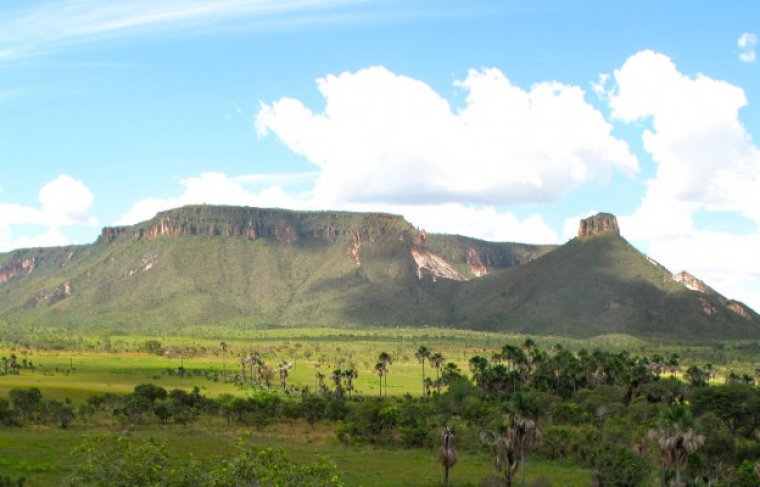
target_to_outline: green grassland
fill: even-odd
[[[378,395],[378,377],[372,371],[379,352],[389,352],[394,359],[387,379],[389,396],[421,395],[421,367],[413,353],[424,344],[467,372],[469,358],[477,354],[488,357],[506,343],[520,345],[527,336],[438,328],[280,328],[238,329],[223,327],[196,327],[191,335],[127,335],[67,336],[58,329],[39,329],[24,336],[28,344],[0,342],[0,356],[16,354],[19,360],[31,361],[35,368],[23,369],[19,375],[0,375],[0,397],[6,397],[12,388],[38,387],[46,399],[70,400],[77,406],[96,393],[129,394],[137,384],[152,383],[167,389],[200,387],[202,394],[214,398],[226,393],[241,396],[249,395],[252,389],[195,375],[193,371],[238,371],[238,356],[257,350],[270,366],[286,360],[294,364],[287,385],[314,388],[316,371],[329,375],[334,368],[352,367],[359,371],[355,394]],[[272,424],[259,431],[225,423],[219,418],[209,418],[187,426],[154,424],[130,426],[135,437],[164,440],[176,457],[235,454],[237,438],[248,434],[253,445],[284,448],[297,461],[310,462],[317,453],[329,456],[351,485],[441,485],[441,472],[433,450],[415,448],[405,449],[366,445],[344,445],[337,440],[332,427],[320,424],[314,430],[301,420]],[[67,431],[43,425],[0,428],[0,475],[25,476],[31,485],[55,485],[71,473],[76,461],[69,453],[86,435],[121,432],[124,424],[101,422],[92,424],[76,423]],[[730,371],[752,374],[760,361],[760,344],[750,341],[692,344],[687,346],[657,343],[625,335],[608,335],[585,339],[534,337],[539,347],[546,350],[558,343],[570,350],[602,348],[613,351],[627,350],[640,354],[680,355],[682,364],[711,362],[718,372],[717,382]],[[590,483],[589,471],[575,465],[535,458],[529,460],[528,479],[544,478],[555,486],[586,486]],[[475,485],[493,473],[492,459],[484,454],[464,451],[452,473],[454,485]],[[148,340],[160,341],[164,356],[140,351]],[[31,343],[56,343],[60,350],[35,348]],[[175,373],[182,364],[188,373],[182,378]],[[222,354],[219,344],[223,339],[229,348]],[[436,373],[427,366],[428,377]],[[272,388],[279,389],[276,378]]]
[[[380,352],[387,352],[394,358],[387,381],[390,395],[421,394],[421,367],[414,354],[420,345],[426,345],[466,371],[468,359],[474,355],[489,356],[506,344],[520,345],[528,336],[427,327],[421,328],[281,328],[250,330],[236,330],[224,327],[198,327],[196,336],[170,335],[157,336],[139,335],[78,336],[65,338],[59,330],[41,330],[26,339],[33,343],[66,345],[67,350],[43,350],[0,342],[0,355],[7,356],[13,353],[32,362],[36,367],[19,375],[0,376],[0,395],[15,387],[38,387],[48,397],[78,401],[98,392],[129,393],[136,384],[152,382],[165,388],[191,388],[197,385],[206,395],[215,396],[224,393],[241,393],[232,383],[216,382],[189,374],[183,378],[173,373],[182,363],[187,370],[227,372],[231,374],[239,370],[239,356],[256,350],[271,366],[286,361],[292,363],[288,384],[298,388],[307,386],[313,389],[316,371],[328,375],[333,369],[351,367],[360,373],[355,383],[358,394],[373,395],[379,392],[373,368]],[[532,337],[540,348],[547,349],[558,343],[571,351],[599,348],[614,351],[626,350],[641,354],[679,355],[683,363],[711,363],[718,370],[718,378],[729,371],[752,374],[760,364],[760,344],[754,341],[709,342],[687,345],[653,342],[625,335],[603,335],[584,340],[550,336]],[[158,340],[169,355],[159,356],[141,351],[148,340]],[[219,348],[221,340],[228,344],[228,350],[224,355]],[[111,352],[103,351],[106,341]]]
[[[165,442],[175,458],[200,457],[210,455],[233,455],[239,451],[238,438],[245,437],[249,445],[285,449],[291,458],[304,463],[313,460],[316,455],[327,455],[344,475],[349,486],[428,486],[441,484],[441,471],[434,454],[428,449],[389,449],[372,446],[346,446],[336,442],[331,430],[322,426],[312,430],[304,421],[270,426],[261,432],[218,424],[197,425],[188,427],[163,426],[139,427],[132,430],[131,435],[137,439],[153,438]],[[68,430],[45,428],[0,428],[3,440],[0,449],[0,474],[27,478],[30,486],[56,485],[73,471],[71,449],[89,434],[118,434],[118,428],[89,427],[83,426]],[[528,480],[541,477],[556,485],[571,487],[589,485],[589,472],[576,466],[536,459],[530,459]],[[479,481],[492,473],[491,459],[485,456],[466,452],[460,454],[459,462],[452,472],[453,485],[477,485]]]

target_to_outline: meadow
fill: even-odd
[[[338,328],[282,328],[235,330],[208,327],[192,330],[193,334],[69,336],[58,330],[39,330],[21,342],[0,342],[0,356],[14,356],[32,366],[17,374],[0,375],[0,398],[8,396],[10,389],[36,387],[48,398],[79,406],[92,396],[105,393],[130,394],[138,384],[151,383],[169,390],[199,388],[202,395],[215,399],[226,394],[245,397],[252,393],[251,387],[220,379],[240,371],[239,358],[256,351],[266,364],[292,363],[287,382],[290,395],[304,388],[314,391],[317,373],[328,375],[336,368],[351,368],[358,371],[353,395],[372,397],[379,395],[378,377],[373,368],[380,353],[387,352],[392,358],[387,377],[388,396],[422,395],[421,365],[414,353],[423,345],[454,363],[467,375],[469,359],[476,355],[489,357],[507,343],[517,346],[526,340],[526,336],[427,327],[362,329]],[[175,457],[234,454],[238,439],[245,436],[252,445],[285,449],[296,461],[309,462],[318,452],[333,461],[349,485],[441,485],[442,479],[434,448],[398,448],[392,445],[348,444],[337,440],[334,427],[320,422],[313,428],[301,419],[273,423],[259,429],[225,423],[221,418],[211,417],[186,425],[152,423],[129,425],[114,420],[76,421],[66,430],[47,425],[0,427],[0,475],[26,478],[28,485],[56,485],[71,473],[76,460],[70,453],[87,435],[119,433],[127,427],[134,438],[155,438],[166,442]],[[716,372],[715,382],[724,381],[730,371],[753,375],[760,357],[757,342],[698,343],[686,345],[648,342],[621,334],[582,340],[548,337],[533,337],[538,347],[549,350],[558,345],[572,351],[601,348],[614,351],[630,350],[642,354],[678,355],[681,363],[712,363]],[[529,460],[528,479],[536,485],[589,486],[590,470],[570,462],[535,457]],[[492,458],[484,451],[462,451],[452,474],[453,485],[479,485],[481,480],[493,474]],[[433,378],[437,372],[426,364],[426,375]],[[279,380],[274,379],[271,390],[280,390]]]

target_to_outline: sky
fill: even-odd
[[[687,270],[720,292],[760,310],[760,68],[757,60],[760,8],[757,1],[480,1],[222,0],[44,1],[6,0],[0,3],[0,252],[17,248],[94,242],[103,226],[135,224],[162,210],[199,203],[319,210],[387,211],[404,215],[411,223],[430,232],[456,233],[489,240],[562,244],[574,236],[579,219],[602,210],[617,214],[624,238],[674,272]]]

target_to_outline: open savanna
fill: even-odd
[[[272,368],[285,361],[293,364],[288,380],[288,387],[314,389],[318,371],[328,377],[335,368],[353,368],[359,372],[354,394],[375,396],[379,394],[378,377],[373,370],[380,352],[388,352],[393,359],[387,379],[388,396],[421,395],[422,368],[414,353],[423,344],[468,373],[469,358],[478,355],[489,357],[505,344],[521,345],[527,336],[430,327],[357,329],[347,328],[265,328],[241,330],[200,326],[179,334],[118,335],[114,334],[72,335],[60,330],[38,330],[17,341],[0,342],[0,356],[16,355],[18,360],[33,364],[16,375],[0,375],[0,397],[8,397],[10,389],[38,387],[45,398],[81,404],[93,395],[105,393],[129,394],[137,384],[152,383],[168,390],[199,388],[202,394],[213,398],[225,394],[248,397],[254,389],[219,379],[224,369],[229,377],[240,371],[240,357],[256,351]],[[311,462],[317,454],[325,455],[335,463],[350,485],[441,485],[441,472],[434,449],[345,444],[337,439],[334,425],[318,423],[314,429],[302,420],[277,422],[258,429],[227,423],[220,417],[205,417],[189,425],[151,423],[126,425],[114,419],[74,422],[68,430],[42,425],[0,428],[0,475],[26,478],[29,485],[57,485],[72,473],[79,460],[71,451],[89,434],[119,434],[127,427],[135,439],[153,438],[165,442],[174,458],[237,454],[241,436],[254,446],[284,448],[295,461]],[[717,382],[730,371],[752,374],[760,361],[760,345],[753,341],[709,342],[688,344],[656,343],[624,335],[607,335],[583,340],[552,337],[532,337],[543,350],[558,343],[571,350],[600,348],[646,355],[679,355],[682,365],[712,363],[718,372]],[[556,486],[589,486],[591,472],[575,464],[544,460],[537,456],[529,458],[528,480],[543,478]],[[475,485],[493,473],[492,458],[486,452],[459,451],[459,461],[452,474],[454,485]],[[144,351],[147,343],[160,343],[160,354]],[[425,375],[434,377],[437,372],[426,363]],[[271,383],[273,391],[281,389],[276,376]],[[181,366],[186,370],[183,378],[177,372]],[[221,351],[221,342],[226,343],[226,352]]]
[[[150,382],[167,389],[199,387],[203,394],[215,397],[223,393],[246,394],[245,389],[231,382],[208,380],[206,372],[226,373],[230,376],[240,371],[240,357],[257,351],[267,364],[275,368],[281,362],[292,363],[287,386],[314,389],[318,371],[328,377],[335,368],[354,368],[359,374],[354,386],[356,394],[375,395],[379,393],[378,378],[373,369],[380,352],[388,352],[393,359],[386,381],[389,395],[422,394],[421,366],[414,353],[423,344],[467,372],[469,359],[476,355],[489,356],[506,344],[520,345],[528,336],[431,327],[354,329],[348,328],[270,328],[242,330],[211,327],[196,327],[187,335],[67,335],[61,330],[43,330],[27,337],[28,344],[65,343],[63,350],[52,350],[14,343],[0,342],[0,356],[16,355],[19,361],[25,359],[35,366],[17,375],[0,375],[0,397],[5,397],[11,388],[38,387],[46,397],[78,403],[95,394],[131,392],[135,385]],[[708,342],[688,344],[653,342],[625,335],[616,334],[584,339],[557,337],[532,337],[541,348],[548,349],[558,343],[571,350],[587,349],[624,350],[639,354],[668,356],[678,354],[682,364],[712,364],[717,372],[717,380],[731,371],[752,374],[760,365],[760,344],[753,341]],[[146,342],[159,342],[164,352],[160,355],[144,351]],[[184,378],[175,373],[181,365],[187,370]],[[426,363],[426,376],[435,376],[435,371]],[[227,345],[226,353],[221,350],[222,341]],[[272,388],[280,387],[275,377]]]
[[[232,456],[240,452],[239,440],[243,437],[246,445],[285,449],[290,457],[299,462],[313,461],[317,455],[327,456],[338,468],[350,486],[423,486],[440,485],[442,477],[434,452],[429,449],[395,449],[372,446],[346,446],[336,441],[331,428],[319,425],[314,429],[302,421],[272,425],[261,431],[229,426],[218,421],[184,427],[156,425],[132,428],[131,435],[137,440],[151,438],[165,442],[174,458],[183,458],[219,455]],[[26,478],[29,486],[59,485],[73,471],[77,457],[71,450],[88,435],[114,433],[116,428],[80,425],[67,430],[43,427],[35,428],[0,428],[3,440],[0,444],[0,474]],[[553,485],[574,486],[588,486],[590,472],[576,466],[536,459],[530,459],[529,479],[544,478]],[[478,485],[479,481],[492,473],[492,459],[484,455],[462,452],[452,475],[453,485]]]

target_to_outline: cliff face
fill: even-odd
[[[109,243],[121,238],[142,239],[152,240],[163,237],[186,236],[198,236],[241,237],[253,240],[264,238],[288,244],[305,239],[323,240],[331,242],[347,236],[355,242],[373,241],[391,232],[412,231],[412,227],[401,216],[376,213],[359,214],[334,212],[299,212],[284,210],[240,207],[187,206],[159,213],[152,220],[132,226],[110,227],[104,228],[97,243]]]
[[[0,283],[6,282],[13,278],[28,274],[33,271],[36,261],[36,256],[30,256],[32,257],[14,259],[7,262],[0,268]]]
[[[613,233],[619,235],[620,231],[616,217],[614,215],[607,213],[599,213],[588,218],[581,220],[579,225],[578,234],[578,239],[585,239],[607,233]]]
[[[103,229],[97,243],[106,244],[125,239],[146,240],[183,236],[212,236],[225,238],[266,239],[288,244],[311,240],[327,242],[346,242],[345,255],[361,268],[362,243],[379,241],[386,238],[406,242],[409,246],[409,255],[412,269],[420,278],[445,279],[461,281],[488,274],[489,269],[506,268],[526,262],[549,250],[535,251],[534,246],[515,244],[511,247],[500,247],[508,244],[497,244],[462,238],[454,242],[453,249],[444,246],[445,255],[428,245],[428,236],[425,231],[418,231],[400,216],[380,213],[300,212],[286,210],[239,207],[190,206],[159,213],[152,220],[131,226],[107,227]],[[431,236],[436,242],[441,236]]]
[[[459,272],[448,262],[441,256],[427,248],[427,233],[423,230],[414,238],[411,253],[418,279],[429,277],[435,282],[438,278],[459,281],[465,281],[468,279]]]

